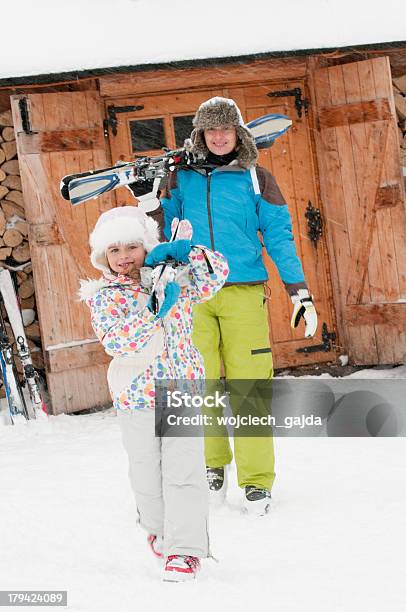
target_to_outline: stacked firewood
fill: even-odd
[[[401,76],[401,77],[393,79],[393,83],[395,102],[396,109],[398,120],[400,145],[401,163],[404,169],[405,183],[406,185],[406,75]]]
[[[44,369],[44,363],[36,305],[28,236],[28,224],[25,218],[24,204],[17,151],[11,111],[7,110],[0,113],[0,267],[6,267],[14,272],[18,288],[18,292],[28,343],[31,349],[34,366],[38,369]],[[11,328],[6,321],[7,333],[14,344]],[[16,359],[17,368],[21,369],[18,359]],[[7,317],[3,306],[3,316]]]

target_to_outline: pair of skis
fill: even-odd
[[[184,148],[172,151],[166,151],[162,156],[148,157],[141,157],[129,162],[123,162],[112,167],[88,171],[80,174],[67,175],[61,179],[60,190],[63,198],[70,201],[73,206],[98,197],[102,194],[122,186],[163,178],[172,170],[177,168],[198,166],[202,164],[202,160],[192,158]],[[278,114],[268,114],[248,122],[246,126],[252,134],[258,149],[269,148],[277,138],[283,135],[293,123],[287,116]]]
[[[47,418],[47,411],[41,393],[38,375],[33,366],[25,332],[20,309],[11,275],[8,269],[0,269],[0,359],[1,375],[6,395],[8,410],[0,407],[0,421],[7,425],[25,422],[29,419]],[[16,348],[23,370],[24,383],[21,385],[14,358],[12,345],[8,337],[4,319],[1,310],[3,304],[16,341]],[[28,403],[22,388],[26,385],[30,394]]]

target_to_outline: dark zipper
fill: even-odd
[[[211,247],[213,251],[215,250],[214,241],[214,237],[212,219],[211,215],[210,196],[210,191],[211,173],[207,175],[207,207],[208,215],[209,227],[210,235]]]
[[[208,270],[210,274],[213,274],[214,272],[213,268],[205,251],[203,251],[203,255],[205,259]]]

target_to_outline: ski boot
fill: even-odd
[[[267,489],[259,488],[255,486],[247,485],[245,489],[244,509],[247,514],[254,516],[264,516],[269,512],[270,508],[271,492]]]
[[[222,505],[224,503],[226,496],[228,480],[227,477],[227,471],[225,466],[223,467],[214,468],[206,466],[206,472],[207,480],[209,488],[209,497],[210,505],[214,506],[214,507]]]

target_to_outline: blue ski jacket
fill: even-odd
[[[262,245],[257,231],[261,233],[265,248],[275,264],[288,292],[293,295],[299,288],[306,287],[302,266],[296,252],[289,210],[273,176],[265,169],[259,166],[250,170],[232,163],[230,165],[216,167],[207,174],[205,170],[197,169],[176,170],[169,175],[168,182],[161,195],[161,202],[164,212],[165,222],[164,233],[169,240],[171,223],[174,217],[190,220],[193,228],[193,242],[221,252],[228,261],[230,272],[227,284],[254,284],[266,281],[268,276],[262,257]]]

